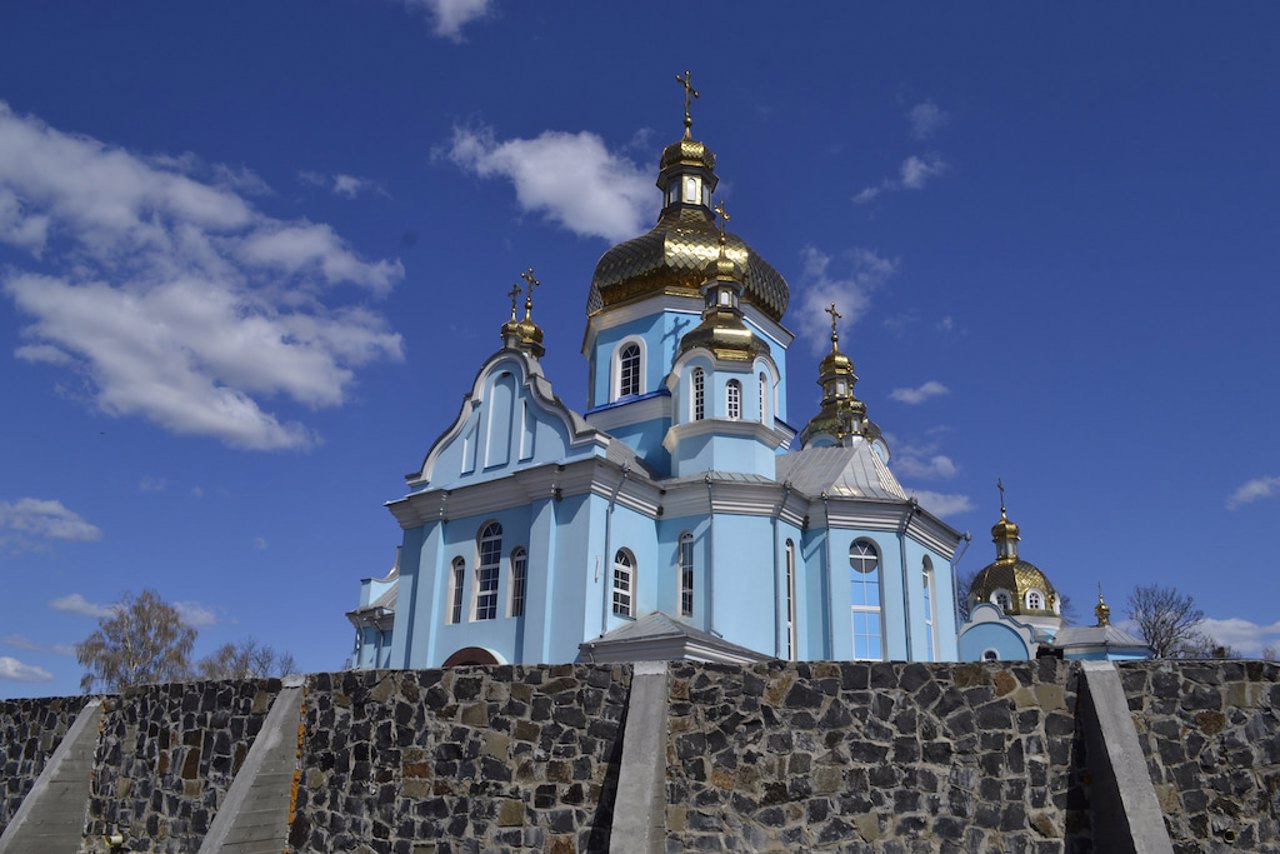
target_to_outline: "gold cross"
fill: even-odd
[[[720,231],[722,236],[724,235],[727,223],[732,217],[727,213],[723,199],[721,199],[717,204],[714,209],[720,220]]]
[[[1002,516],[1004,516],[1006,512],[1005,501],[1005,489],[1002,483],[1002,479],[998,478],[997,484],[1000,495],[1000,504]]]
[[[542,283],[534,276],[534,268],[530,267],[528,270],[520,274],[523,279],[528,283],[528,295],[526,298],[526,314],[531,310],[532,302],[532,296],[535,288]]]
[[[513,284],[513,289],[506,294],[511,298],[512,304],[511,310],[512,314],[512,320],[516,319],[517,303],[518,297],[521,292],[521,287],[517,284]]]
[[[691,107],[692,99],[696,98],[700,98],[700,93],[691,85],[691,72],[687,69],[683,76],[676,75],[677,82],[681,84],[685,90],[684,101],[685,116],[684,114],[685,136],[688,139],[691,135],[692,118],[691,115]]]
[[[837,320],[843,318],[843,315],[836,310],[836,304],[834,302],[828,307],[822,310],[830,315],[831,315],[832,336],[837,336]]]

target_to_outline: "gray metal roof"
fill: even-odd
[[[795,488],[810,496],[817,496],[824,492],[833,497],[859,497],[896,501],[907,501],[907,495],[883,461],[867,442],[860,437],[853,437],[849,446],[835,446],[804,449],[780,456],[777,461],[777,476],[779,481],[789,480]]]
[[[622,625],[591,641],[591,645],[636,643],[664,639],[692,639],[708,646],[729,650],[756,658],[767,657],[756,651],[727,641],[717,635],[704,631],[659,611],[655,611]]]
[[[1113,625],[1101,626],[1065,627],[1058,631],[1054,639],[1054,645],[1060,648],[1086,646],[1129,647],[1147,647],[1146,642]]]

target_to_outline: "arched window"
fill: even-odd
[[[482,528],[478,538],[478,560],[475,572],[474,597],[474,620],[496,619],[498,606],[499,572],[502,544],[502,527],[496,522],[491,522]]]
[[[926,555],[922,561],[923,610],[925,629],[925,650],[928,660],[933,661],[936,657],[934,623],[934,615],[933,566],[930,558]]]
[[[733,420],[739,420],[741,416],[741,405],[742,389],[741,384],[737,379],[729,381],[726,385],[726,417]]]
[[[758,374],[759,386],[759,415],[761,423],[768,425],[766,398],[768,380],[766,373],[762,371]]]
[[[694,556],[693,549],[694,539],[692,533],[685,532],[680,535],[679,544],[680,604],[680,616],[685,617],[692,617],[694,604]]]
[[[992,600],[1002,611],[1008,613],[1011,609],[1011,597],[1007,591],[1002,589],[994,592],[992,596]]]
[[[509,612],[511,617],[519,617],[524,615],[526,591],[527,567],[527,551],[522,547],[517,547],[511,554],[510,606]]]
[[[1028,591],[1026,595],[1026,605],[1029,610],[1038,610],[1043,609],[1043,598],[1041,592],[1033,589]]]
[[[635,569],[634,557],[625,549],[620,549],[616,554],[614,563],[613,574],[612,609],[614,614],[630,617],[634,615]]]
[[[786,659],[795,661],[797,642],[796,600],[795,582],[796,558],[794,541],[787,539],[785,545],[785,588],[786,606]]]
[[[868,540],[860,539],[853,542],[850,548],[851,615],[853,636],[854,658],[864,660],[883,660],[882,610],[880,580],[880,556],[874,544]]]
[[[629,342],[621,347],[618,358],[618,381],[617,394],[618,398],[639,394],[641,390],[641,379],[642,357],[640,344],[633,342]]]
[[[449,589],[448,622],[452,624],[460,623],[462,618],[463,595],[465,579],[465,560],[459,555],[452,561],[450,584]]]
[[[692,420],[696,421],[705,419],[705,371],[699,367],[693,370],[691,380],[693,392],[692,399]]]
[[[982,660],[985,662],[992,662],[999,661],[1000,657],[998,651],[992,648],[988,648],[983,651],[982,656]]]

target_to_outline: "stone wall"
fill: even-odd
[[[501,666],[412,671],[363,671],[309,676],[304,704],[303,771],[289,843],[300,851],[349,851],[410,854],[531,850],[556,852],[607,851],[631,670],[629,666],[564,665],[536,667]]]
[[[85,696],[11,700],[0,701],[0,834],[14,815],[68,729],[88,700]]]
[[[265,680],[175,683],[138,687],[105,701],[86,820],[84,852],[107,851],[101,837],[115,830],[123,832],[132,852],[195,852],[282,685],[278,679]]]
[[[855,852],[1091,852],[1087,791],[1082,785],[1083,745],[1075,714],[1080,673],[1077,666],[1050,661],[935,666],[919,664],[777,663],[738,667],[676,663],[671,666],[667,786],[667,851],[783,851],[825,849]]]
[[[1171,839],[1178,854],[1223,850],[1280,853],[1280,664],[1258,661],[1192,662],[1151,661],[1120,664],[1121,678]]]

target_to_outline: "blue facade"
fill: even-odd
[[[456,419],[432,445],[404,496],[387,504],[403,530],[400,558],[392,575],[363,582],[360,607],[349,614],[359,633],[353,666],[425,667],[480,662],[566,662],[602,655],[643,616],[659,611],[707,639],[714,655],[817,659],[955,660],[958,656],[951,564],[961,535],[907,497],[886,465],[888,449],[852,392],[852,363],[834,347],[823,368],[824,396],[800,443],[786,420],[786,352],[793,336],[780,324],[787,297],[786,281],[737,237],[716,228],[706,195],[682,202],[672,188],[691,175],[714,188],[714,156],[689,138],[664,151],[659,183],[668,204],[653,231],[604,254],[595,274],[583,348],[589,371],[588,412],[575,414],[556,397],[539,364],[543,341],[528,298],[524,320],[502,325],[503,347],[482,365]]]

